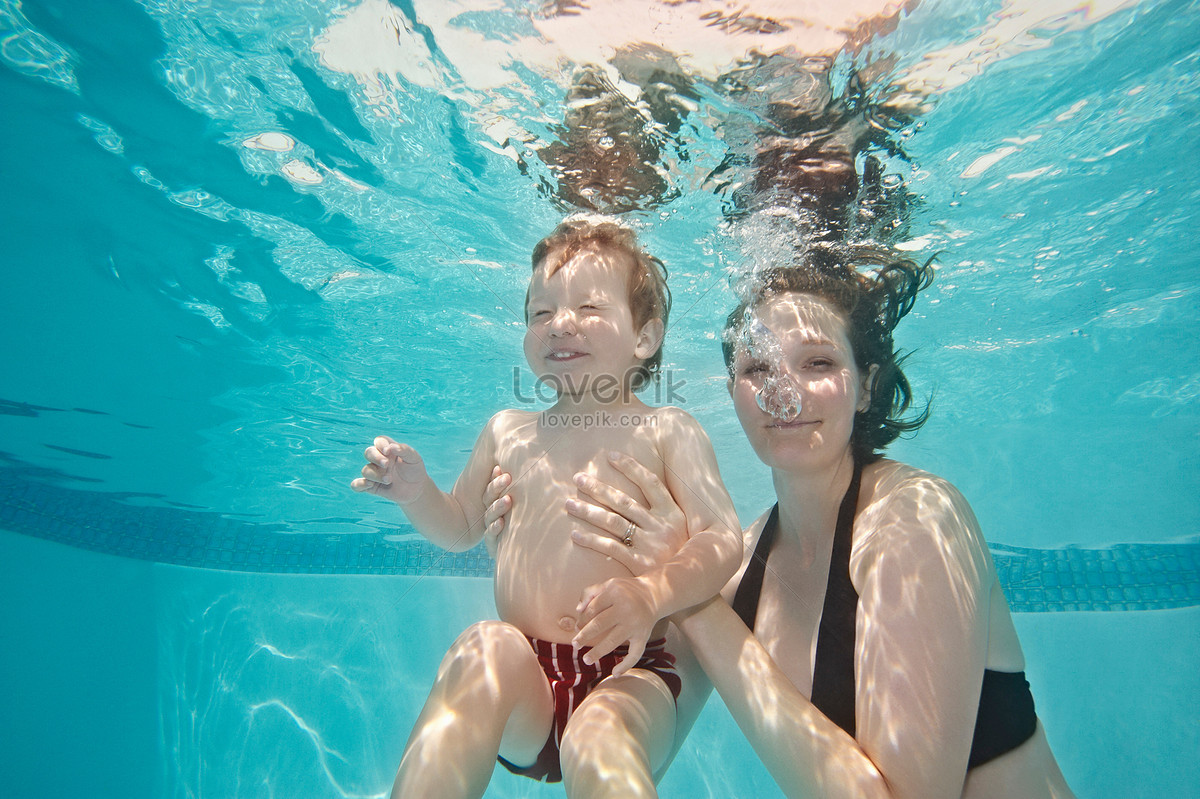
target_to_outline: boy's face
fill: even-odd
[[[524,351],[532,371],[561,395],[578,397],[589,393],[601,398],[616,399],[624,395],[635,368],[656,351],[661,333],[656,337],[654,320],[635,331],[628,299],[629,264],[625,255],[586,251],[578,254],[548,277],[544,262],[535,270],[531,280],[526,311],[528,320]],[[547,260],[552,263],[557,253],[551,252]]]

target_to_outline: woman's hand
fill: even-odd
[[[646,509],[627,494],[586,474],[577,474],[574,479],[578,487],[591,501],[567,500],[567,512],[584,523],[583,528],[571,533],[575,543],[616,560],[638,576],[654,569],[671,559],[688,540],[686,519],[682,510],[659,478],[631,457],[617,453],[609,453],[609,462],[638,488],[650,504]]]
[[[512,498],[507,492],[511,484],[511,476],[497,465],[493,468],[490,481],[486,487],[483,497],[485,507],[484,520],[484,541],[490,555],[495,558],[498,539],[505,526],[506,518],[512,507]]]

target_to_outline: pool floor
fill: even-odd
[[[0,588],[6,612],[1,633],[9,656],[0,660],[0,673],[11,690],[0,723],[0,767],[10,796],[191,797],[385,797],[405,739],[445,649],[466,625],[494,613],[487,579],[460,577],[265,575],[167,566],[94,553],[0,531],[0,554],[8,573]],[[1080,798],[1196,797],[1199,770],[1187,753],[1200,751],[1200,725],[1195,708],[1200,697],[1200,608],[1156,611],[1021,613],[1016,616],[1041,717],[1063,770]],[[659,790],[662,797],[776,797],[781,795],[718,700],[713,698]],[[487,797],[563,796],[562,786],[544,786],[497,770]]]

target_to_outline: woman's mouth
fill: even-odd
[[[777,420],[768,425],[769,428],[786,429],[796,429],[816,425],[820,422],[813,420],[792,419],[787,421]]]
[[[585,356],[587,353],[571,350],[564,350],[552,352],[547,356],[547,360],[553,362],[568,362]]]

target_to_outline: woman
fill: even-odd
[[[879,455],[901,432],[918,428],[925,417],[903,420],[911,396],[894,349],[891,332],[932,277],[930,269],[905,260],[885,264],[870,278],[855,267],[882,263],[877,253],[808,252],[800,264],[766,273],[745,303],[729,315],[724,348],[734,409],[758,457],[771,468],[778,504],[745,531],[746,561],[722,596],[674,617],[679,632],[777,783],[788,796],[859,797],[1071,797],[1032,706],[1019,642],[984,539],[967,503],[950,483]],[[614,462],[642,491],[648,507],[609,486],[585,480],[582,487],[594,503],[572,503],[573,513],[588,525],[575,539],[639,572],[671,554],[683,538],[681,514],[668,492],[642,466],[622,456]],[[500,475],[490,488],[492,534],[502,534],[507,475]],[[680,708],[681,720],[699,711],[682,703],[705,692],[688,684]],[[590,608],[580,638],[601,632],[588,629]]]

